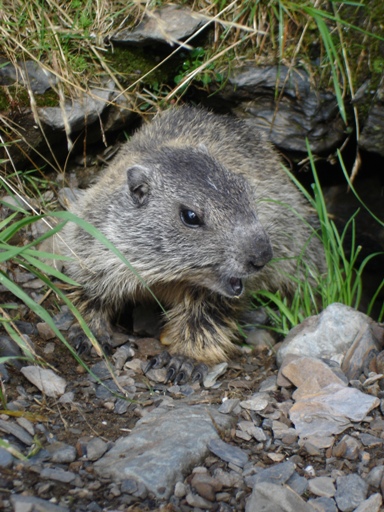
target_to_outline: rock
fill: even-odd
[[[44,341],[47,341],[54,338],[56,335],[51,328],[46,322],[40,322],[36,324],[37,329],[40,336]]]
[[[188,493],[186,497],[187,504],[191,506],[191,507],[195,507],[199,509],[208,510],[212,509],[214,505],[209,501],[203,498],[202,497],[192,493]]]
[[[228,428],[233,423],[229,416],[219,414],[216,409],[212,407],[180,405],[171,410],[165,407],[155,409],[139,420],[129,436],[120,438],[106,454],[94,464],[95,472],[101,476],[118,480],[129,478],[134,478],[159,498],[167,498],[172,494],[176,481],[183,480],[182,476],[202,460],[208,453],[207,445],[210,440],[219,438],[211,418],[222,428]]]
[[[215,438],[211,440],[208,444],[209,450],[224,461],[231,463],[237,466],[242,467],[248,462],[248,455],[241,449],[237,447],[224,442],[220,439]]]
[[[87,459],[92,461],[96,461],[97,460],[102,456],[104,455],[108,448],[108,443],[107,443],[100,438],[98,437],[93,437],[95,438],[91,438],[86,447],[87,455]]]
[[[259,387],[258,392],[262,393],[265,392],[273,392],[277,391],[278,388],[277,383],[277,375],[273,375],[262,381]]]
[[[272,484],[281,485],[285,484],[292,476],[295,471],[295,465],[292,461],[287,461],[269,467],[261,470],[251,477],[247,482],[247,484],[252,484],[254,486],[262,482],[267,482]]]
[[[60,468],[54,468],[46,467],[41,471],[40,476],[42,479],[53,480],[63,483],[69,483],[73,481],[76,477],[75,473],[70,471],[66,471]]]
[[[303,69],[291,69],[283,65],[273,66],[247,65],[234,69],[228,78],[226,85],[217,92],[217,96],[228,102],[231,107],[231,112],[241,118],[245,118],[250,125],[254,126],[281,149],[286,151],[307,153],[305,141],[308,137],[312,151],[316,154],[329,153],[346,139],[345,126],[340,117],[335,96],[329,92],[321,91],[312,87],[307,72]],[[276,97],[280,98],[276,104]]]
[[[294,472],[289,479],[285,482],[287,486],[288,486],[295,492],[299,495],[303,494],[307,491],[308,487],[308,480],[304,477],[299,475],[298,473]]]
[[[292,360],[287,364],[282,367],[282,372],[285,378],[289,379],[296,387],[299,387],[306,382],[313,382],[315,379],[317,387],[320,389],[332,383],[336,383],[342,385],[346,385],[346,383],[336,375],[326,363],[319,359],[311,357],[307,357],[298,357]]]
[[[335,503],[333,499],[321,497],[321,498],[312,499],[308,500],[308,504],[310,504],[316,512],[338,512],[338,510]]]
[[[371,104],[370,109],[358,142],[361,149],[379,154],[379,155],[384,156],[383,134],[384,126],[384,74]]]
[[[0,357],[11,357],[18,358],[22,356],[22,352],[20,348],[14,340],[7,336],[0,336]],[[21,367],[21,362],[16,359],[10,359],[8,362],[19,368]]]
[[[204,388],[210,388],[214,387],[218,378],[226,372],[228,367],[228,363],[224,362],[216,365],[212,368],[204,379],[203,384]]]
[[[4,66],[0,66],[0,85],[13,85],[16,81],[22,84],[26,87],[30,87],[33,93],[39,94],[43,94],[54,85],[57,83],[57,77],[48,71],[39,63],[35,61],[29,61],[23,62],[17,62],[16,67],[10,63]]]
[[[265,409],[269,404],[271,400],[270,395],[267,394],[269,393],[256,393],[249,399],[240,402],[240,406],[246,409],[254,411],[261,411]]]
[[[366,479],[366,481],[368,484],[376,489],[379,489],[382,480],[384,475],[384,465],[380,465],[373,468],[372,469],[368,475]]]
[[[128,359],[132,359],[134,357],[135,353],[131,345],[130,344],[126,344],[122,346],[121,346],[116,350],[112,356],[112,359],[117,370],[121,370]]]
[[[68,306],[63,305],[60,311],[60,312],[55,315],[52,319],[56,326],[59,330],[66,331],[70,328],[74,321],[74,317],[73,315],[69,310]]]
[[[317,496],[322,497],[332,498],[335,494],[336,490],[332,478],[328,477],[316,477],[308,481],[308,487],[310,492],[311,492]]]
[[[55,442],[48,446],[47,447],[47,451],[51,456],[50,460],[55,463],[68,463],[73,462],[76,458],[76,449],[75,447],[62,442]]]
[[[14,422],[10,420],[7,421],[0,419],[0,430],[8,434],[12,435],[24,444],[30,447],[34,442],[33,437],[22,427],[18,425]]]
[[[224,399],[218,410],[221,413],[225,414],[229,414],[233,412],[236,407],[240,404],[240,399]]]
[[[53,130],[58,131],[65,131],[71,133],[79,131],[85,127],[90,125],[99,119],[107,105],[113,94],[114,88],[114,84],[111,80],[103,89],[92,88],[88,93],[83,93],[82,98],[70,100],[64,105],[64,111],[62,107],[44,107],[38,108],[39,117],[43,123]]]
[[[182,482],[177,482],[175,486],[174,494],[177,498],[181,498],[185,497],[187,493],[187,489],[186,485]]]
[[[361,449],[361,443],[355,438],[348,435],[345,435],[340,441],[333,449],[332,454],[337,457],[341,457],[350,460],[356,460],[359,456]]]
[[[335,494],[335,498],[338,508],[343,512],[351,512],[362,503],[366,499],[368,490],[368,485],[361,477],[356,474],[349,474],[351,475],[341,476],[336,479],[337,490]]]
[[[362,393],[356,389],[343,386],[336,384],[331,384],[322,390],[295,403],[290,410],[290,418],[301,438],[315,437],[320,438],[326,437],[342,432],[351,425],[350,421],[362,421],[369,412],[374,408],[378,406],[380,402],[378,398]]]
[[[216,499],[216,493],[222,490],[222,484],[217,480],[206,473],[205,474],[195,473],[191,481],[191,485],[201,497],[210,501],[214,502]]]
[[[379,512],[380,509],[382,504],[382,498],[381,494],[377,493],[372,495],[368,498],[368,499],[361,503],[354,511],[355,512]]]
[[[27,496],[15,494],[10,496],[10,500],[13,506],[13,512],[27,512],[31,511],[46,512],[68,512],[71,510],[69,508],[53,504],[49,501],[31,496]]]
[[[247,433],[250,437],[254,437],[258,442],[263,442],[267,440],[267,437],[265,433],[262,428],[258,427],[255,426],[253,422],[247,421],[240,421],[238,425],[241,431]]]
[[[302,323],[291,330],[280,347],[277,354],[277,359],[278,365],[281,365],[284,358],[289,354],[304,355],[315,358],[326,358],[340,362],[343,361],[344,357],[352,345],[356,344],[363,334],[370,337],[372,321],[369,317],[347,306],[338,303],[334,303],[327,307],[323,312],[318,315],[307,318]],[[369,344],[376,347],[376,339],[372,338]],[[349,379],[353,377],[347,375]]]
[[[39,367],[35,366],[28,366],[21,368],[21,373],[41,391],[45,394],[50,397],[57,398],[63,394],[64,394],[67,383],[63,378],[59,376],[49,369],[43,369]]]
[[[2,447],[0,447],[0,468],[4,468],[3,469],[11,467],[15,459],[9,451]]]
[[[143,20],[133,30],[129,29],[123,29],[118,31],[111,37],[111,41],[116,44],[132,45],[137,46],[156,45],[160,43],[164,44],[173,45],[178,44],[199,30],[207,21],[205,17],[185,7],[174,5],[167,5],[152,11],[148,11]]]
[[[311,505],[307,504],[302,498],[289,488],[267,482],[260,482],[254,486],[252,493],[246,504],[245,512],[315,512]]]

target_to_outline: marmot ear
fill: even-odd
[[[127,176],[128,188],[132,199],[135,205],[139,207],[144,205],[147,203],[151,186],[152,169],[139,165],[131,166],[127,171]]]

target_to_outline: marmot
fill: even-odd
[[[199,108],[181,107],[169,109],[138,130],[122,148],[97,183],[85,192],[71,208],[73,212],[98,228],[124,255],[167,310],[161,341],[170,346],[170,351],[210,364],[225,360],[234,350],[233,340],[237,337],[237,317],[247,302],[238,298],[246,293],[261,289],[291,294],[296,286],[290,276],[297,275],[297,261],[305,255],[306,267],[322,270],[322,249],[309,225],[314,214],[302,195],[284,171],[279,156],[267,141],[244,121],[231,117],[216,115]],[[115,313],[128,301],[144,301],[152,297],[139,278],[106,247],[73,222],[66,226],[65,241],[76,256],[68,266],[68,274],[83,287],[74,294],[75,301],[98,339],[107,342],[111,333],[110,323]]]

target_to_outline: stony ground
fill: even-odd
[[[102,511],[106,510],[233,511],[345,511],[372,512],[381,510],[384,472],[382,374],[374,371],[362,372],[358,382],[370,404],[360,421],[347,421],[338,435],[301,436],[291,420],[290,411],[298,397],[292,395],[296,388],[277,371],[275,351],[267,349],[254,351],[247,347],[226,367],[220,367],[207,388],[198,384],[178,386],[164,383],[166,369],[152,370],[145,375],[143,369],[150,358],[163,349],[154,338],[129,338],[121,334],[116,336],[117,349],[111,359],[117,378],[113,383],[107,365],[94,354],[84,359],[103,384],[91,377],[73,359],[45,325],[26,314],[18,325],[21,332],[28,332],[36,350],[62,378],[53,392],[38,390],[44,383],[31,384],[27,370],[18,365],[1,369],[7,410],[0,415],[0,431],[15,450],[29,457],[24,461],[0,448],[0,503],[4,511],[47,510]],[[65,334],[72,320],[64,307],[54,320]],[[311,367],[313,381],[321,382],[323,369]],[[342,379],[342,371],[333,364],[332,374],[338,379]],[[0,343],[9,350],[9,340],[4,334]],[[53,374],[47,374],[47,383],[54,384]],[[352,399],[352,409],[358,409],[358,400]],[[12,298],[4,294],[2,303]],[[376,356],[376,371],[381,359]],[[345,387],[359,392],[356,387]]]

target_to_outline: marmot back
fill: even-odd
[[[221,117],[199,109],[184,107],[168,110],[140,129],[123,147],[96,185],[90,188],[73,207],[73,211],[99,229],[124,255],[168,311],[161,337],[163,343],[170,345],[172,351],[211,363],[226,359],[235,348],[231,341],[237,337],[236,321],[239,310],[247,307],[247,301],[237,299],[258,288],[292,294],[295,284],[288,276],[297,275],[297,260],[305,254],[306,265],[320,271],[323,265],[322,250],[308,225],[313,214],[306,201],[284,172],[277,154],[272,147],[244,122],[230,117]],[[83,286],[73,295],[97,337],[104,342],[109,340],[111,319],[127,300],[137,301],[151,299],[150,294],[137,276],[103,245],[76,225],[72,224],[66,227],[66,242],[77,256],[68,267],[68,274]]]

